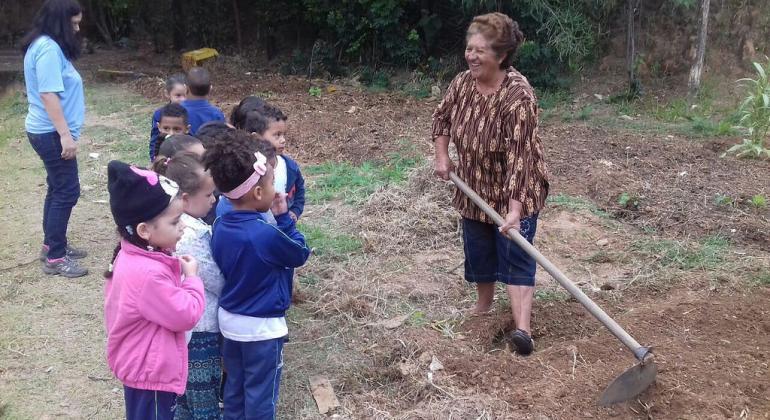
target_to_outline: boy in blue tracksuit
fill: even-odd
[[[190,135],[195,135],[200,127],[204,124],[210,121],[225,121],[224,113],[217,107],[211,104],[208,100],[211,88],[210,74],[204,67],[194,67],[187,73],[187,81],[188,93],[187,98],[180,103],[188,111],[189,131]]]
[[[278,192],[286,192],[289,208],[289,214],[296,222],[304,211],[305,199],[305,191],[304,180],[297,162],[285,155],[287,124],[288,117],[278,108],[268,103],[264,103],[256,111],[247,113],[243,128],[247,132],[254,133],[268,141],[275,147],[277,156],[275,166],[275,187]]]
[[[279,155],[277,159],[285,161],[286,171],[286,190],[290,216],[296,221],[302,214],[304,210],[305,200],[305,192],[304,179],[301,173],[300,168],[297,162],[285,155]]]
[[[228,138],[214,144],[205,152],[204,162],[216,185],[233,205],[233,210],[219,217],[214,224],[211,246],[212,254],[225,279],[219,302],[218,322],[224,341],[222,351],[224,364],[228,374],[224,394],[224,419],[274,419],[275,415],[283,361],[282,352],[284,340],[288,333],[285,314],[291,302],[293,270],[305,263],[310,254],[303,235],[296,229],[295,222],[289,215],[285,194],[275,194],[273,169],[263,154],[258,152],[254,141],[247,133],[240,131],[227,134]],[[261,213],[271,210],[276,216],[277,225],[268,224]]]

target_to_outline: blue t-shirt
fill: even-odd
[[[182,102],[181,105],[188,111],[188,122],[190,126],[190,134],[194,135],[200,126],[209,121],[225,121],[225,117],[222,111],[217,107],[210,104],[206,99],[189,99]]]
[[[64,117],[73,138],[79,138],[85,115],[85,104],[82,78],[72,64],[65,56],[59,45],[50,37],[43,35],[36,39],[28,48],[24,58],[24,74],[29,105],[28,112],[25,122],[26,131],[33,134],[42,134],[56,131],[40,97],[40,93],[57,93],[60,99]]]

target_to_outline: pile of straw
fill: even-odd
[[[406,254],[432,249],[439,249],[460,244],[459,214],[450,204],[455,189],[449,184],[436,178],[433,174],[433,161],[427,161],[423,165],[412,169],[405,184],[388,185],[375,192],[360,210],[357,220],[358,229],[365,240],[367,251]]]

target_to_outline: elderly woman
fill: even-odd
[[[24,75],[29,106],[25,124],[29,142],[42,161],[47,173],[47,190],[43,211],[43,227],[44,237],[40,256],[45,274],[55,274],[67,277],[79,277],[87,274],[87,270],[79,265],[75,260],[86,256],[85,252],[69,246],[67,240],[67,229],[72,210],[80,196],[80,188],[77,161],[77,140],[84,121],[85,107],[82,78],[71,63],[80,56],[81,45],[77,35],[82,17],[82,9],[76,0],[46,0],[36,16],[31,30],[21,43],[24,55]]]
[[[506,284],[516,330],[509,336],[519,354],[528,355],[534,350],[534,343],[531,337],[530,321],[535,281],[535,261],[502,233],[515,228],[531,243],[536,231],[538,213],[544,205],[549,189],[548,175],[542,146],[537,132],[538,114],[537,100],[532,88],[525,77],[511,66],[512,59],[524,38],[517,23],[502,13],[492,13],[475,17],[468,29],[465,56],[469,69],[457,75],[450,85],[443,100],[433,115],[432,137],[435,143],[435,175],[446,180],[455,167],[448,154],[450,140],[456,147],[459,159],[456,173],[499,213],[505,215],[505,224],[498,229],[486,215],[458,190],[452,203],[462,216],[466,280],[476,284],[478,299],[472,313],[479,315],[492,311],[496,281]]]

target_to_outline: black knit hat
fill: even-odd
[[[149,170],[135,167],[119,161],[111,161],[108,165],[108,189],[110,196],[110,206],[115,222],[121,229],[125,229],[129,234],[133,234],[132,227],[140,223],[151,220],[163,212],[178,193],[178,187],[176,183],[161,175]]]

